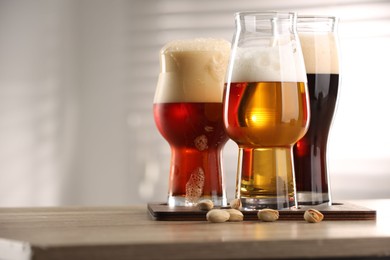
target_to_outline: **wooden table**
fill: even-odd
[[[153,221],[146,211],[146,205],[125,207],[99,207],[35,208],[0,208],[0,259],[135,259],[243,259],[332,258],[355,257],[359,258],[374,257],[390,258],[390,200],[357,201],[353,202],[377,210],[377,219],[360,221],[324,221],[315,225],[301,221],[281,221],[270,223],[255,221],[248,221],[236,223],[209,223],[205,221]]]

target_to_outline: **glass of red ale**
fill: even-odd
[[[296,30],[296,13],[270,12],[263,13],[253,12],[236,13],[236,32],[233,39],[233,44],[224,93],[224,122],[228,136],[238,144],[239,152],[236,191],[236,197],[241,199],[242,204],[245,209],[273,208],[278,209],[288,208],[296,206],[292,151],[293,145],[304,136],[308,126],[310,113],[303,56]]]
[[[327,149],[328,137],[336,106],[339,86],[339,59],[337,33],[337,27],[338,19],[335,17],[321,16],[299,16],[297,22],[297,29],[301,43],[307,73],[310,105],[311,111],[311,119],[308,131],[303,138],[298,141],[294,147],[294,159],[298,205],[316,205],[324,203],[331,204],[331,193],[329,179],[329,175],[327,171]]]
[[[230,53],[230,43],[224,40],[216,39],[193,39],[189,40],[179,40],[168,43],[160,51],[160,72],[154,100],[154,117],[157,128],[169,144],[171,148],[171,156],[169,182],[168,201],[168,206],[192,206],[202,199],[210,199],[218,206],[226,206],[226,196],[222,168],[222,150],[228,138],[225,132],[223,123],[222,100],[224,80]]]

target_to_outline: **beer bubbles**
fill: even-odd
[[[230,43],[220,39],[193,39],[189,40],[179,40],[168,43],[161,49],[160,60],[161,68],[154,100],[154,116],[157,128],[170,145],[171,149],[171,163],[169,177],[168,206],[191,206],[203,199],[210,199],[216,206],[225,206],[227,202],[222,170],[221,151],[228,139],[224,129],[222,115],[222,99],[224,79],[230,52]]]
[[[233,40],[233,45],[224,97],[224,121],[227,134],[239,147],[238,169],[237,176],[236,197],[241,199],[243,208],[248,209],[273,208],[277,209],[288,208],[296,206],[292,161],[292,147],[306,132],[309,120],[308,98],[304,63],[299,41],[295,28],[296,15],[292,13],[264,12],[266,13],[244,12],[236,14],[236,25],[237,30]]]

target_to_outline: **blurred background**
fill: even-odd
[[[38,0],[34,1],[0,0],[0,206],[106,205],[122,205],[155,201],[165,201],[168,185],[170,150],[168,145],[155,128],[152,111],[153,97],[159,71],[159,49],[168,41],[180,38],[215,37],[231,40],[234,32],[234,13],[238,11],[291,10],[304,14],[327,14],[340,16],[339,36],[342,59],[342,82],[338,107],[331,134],[328,155],[334,200],[358,198],[390,198],[390,118],[390,83],[387,78],[390,66],[390,0],[275,0],[271,1],[233,0],[112,0]],[[230,141],[224,149],[224,165],[228,197],[233,198],[237,156],[236,145]]]

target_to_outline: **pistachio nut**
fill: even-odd
[[[227,211],[229,213],[230,217],[229,217],[228,221],[233,222],[238,222],[243,221],[244,217],[243,213],[240,211],[236,209],[227,209],[224,211]]]
[[[213,209],[207,212],[206,217],[207,221],[215,223],[220,223],[225,222],[229,220],[230,216],[229,212],[225,211],[227,210],[217,209]]]
[[[242,205],[241,202],[242,201],[238,198],[231,200],[229,204],[232,209],[240,209]]]
[[[208,199],[204,199],[204,200],[199,201],[197,204],[198,209],[208,211],[212,209],[213,209],[214,205],[212,201]]]
[[[312,223],[317,223],[322,221],[324,217],[324,216],[320,211],[313,209],[307,209],[304,214],[304,218],[307,222]]]
[[[273,222],[277,220],[278,220],[279,216],[279,212],[277,210],[269,209],[261,209],[263,210],[259,210],[257,215],[259,219],[265,222]]]

